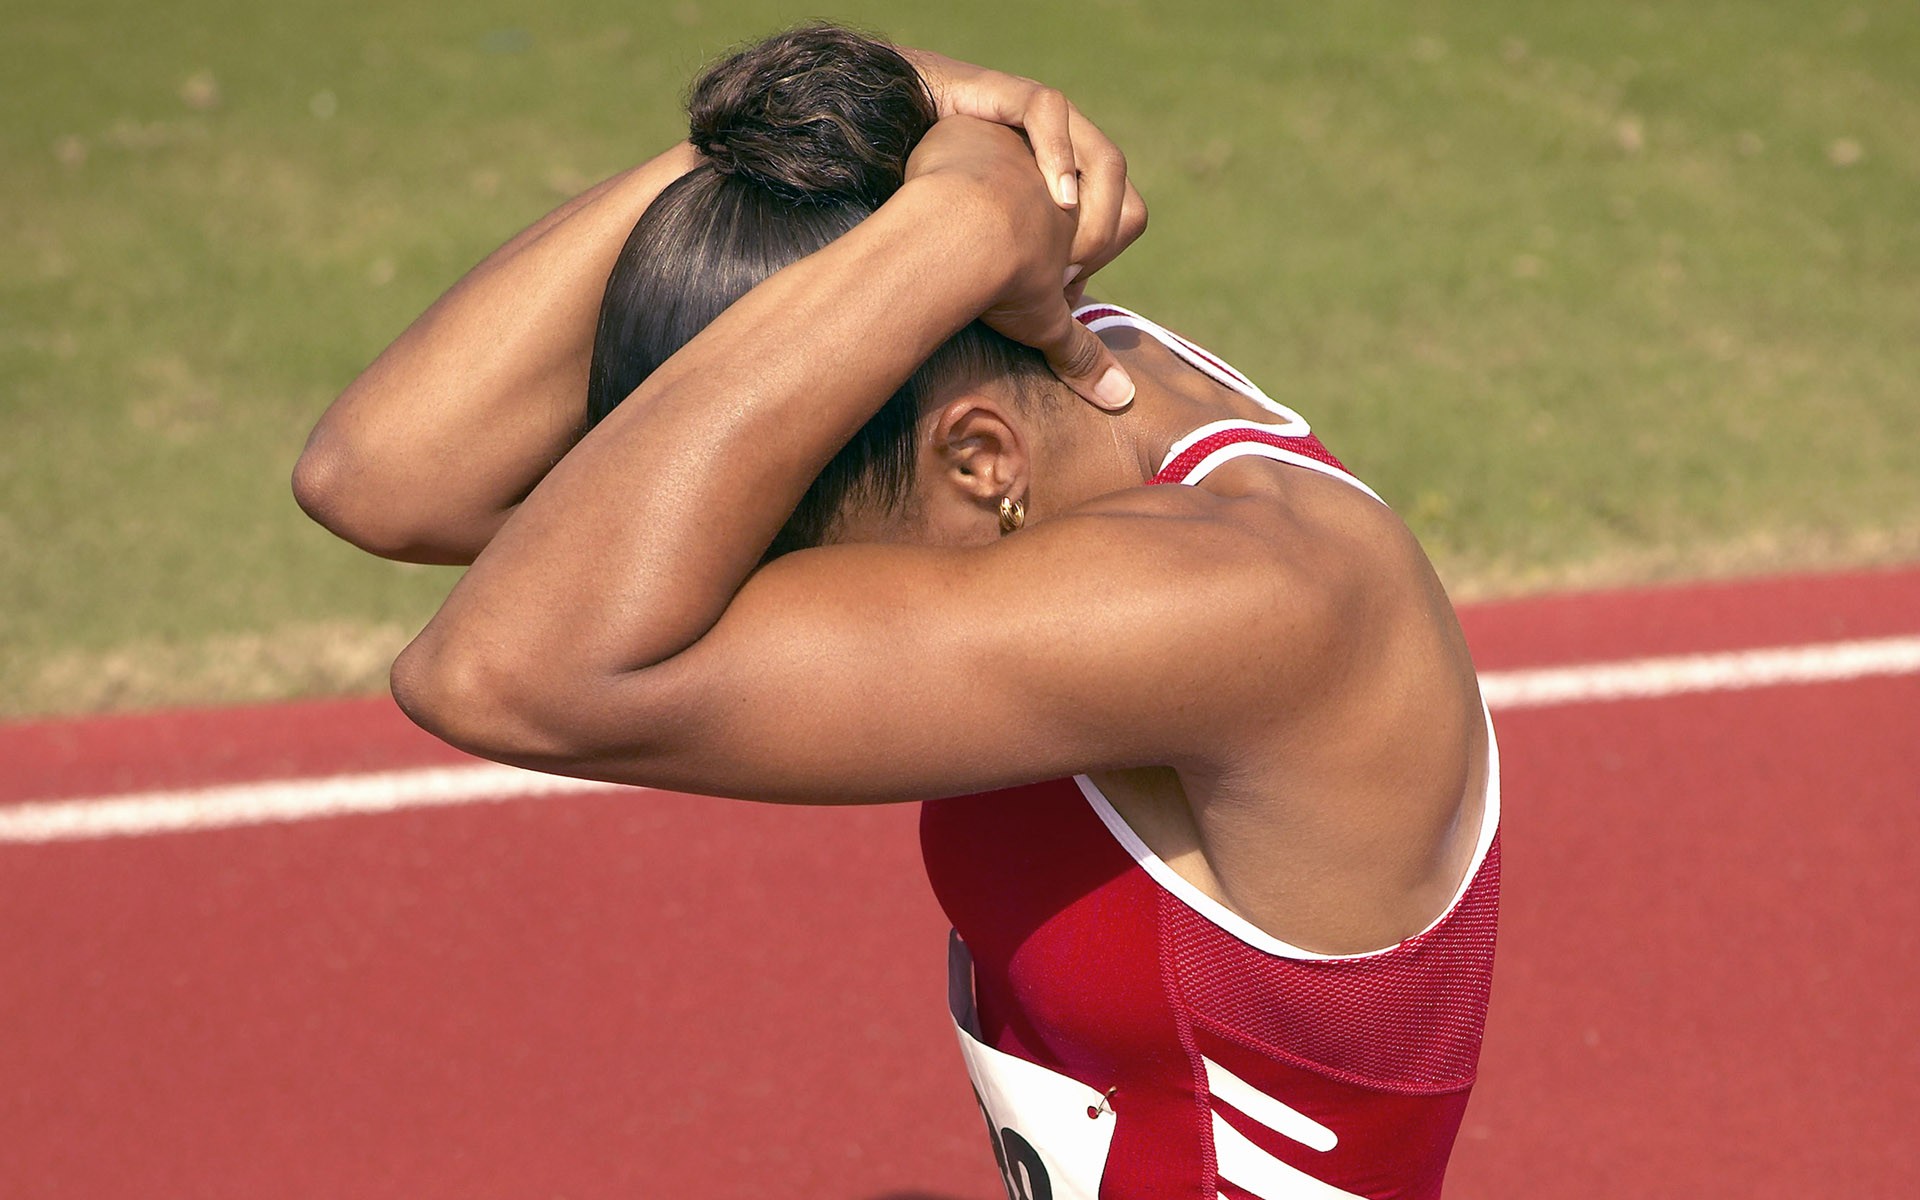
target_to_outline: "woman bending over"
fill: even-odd
[[[1435,573],[1405,526],[1315,438],[1304,419],[1212,354],[1125,308],[1079,301],[1087,279],[1145,226],[1116,151],[1061,98],[1030,83],[816,26],[769,40],[709,69],[692,91],[692,140],[574,200],[503,247],[417,321],[327,412],[295,474],[301,502],[328,527],[376,553],[474,564],[393,669],[394,693],[411,717],[454,744],[497,760],[598,779],[781,803],[921,802],[925,865],[951,921],[950,1008],[1011,1197],[1434,1197],[1474,1074],[1486,1006],[1499,878],[1497,756],[1465,643]]]

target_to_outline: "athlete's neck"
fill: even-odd
[[[1247,397],[1204,374],[1136,328],[1119,325],[1100,334],[1136,383],[1136,400],[1124,413],[1108,413],[1068,397],[1066,407],[1036,450],[1035,485],[1027,506],[1037,519],[1062,511],[1095,497],[1146,483],[1155,475],[1175,442],[1201,425],[1226,419],[1272,424],[1276,417]]]

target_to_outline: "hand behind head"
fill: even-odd
[[[968,117],[944,117],[918,144],[907,163],[907,182],[926,181],[951,189],[956,220],[966,223],[962,250],[976,258],[971,267],[1001,284],[980,319],[1006,337],[1041,350],[1060,379],[1088,401],[1108,410],[1124,409],[1133,399],[1134,386],[1110,351],[1071,315],[1066,291],[1080,273],[1069,270],[1079,230],[1080,209],[1060,209],[1024,139],[1007,127]]]

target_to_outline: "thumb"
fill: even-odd
[[[1041,348],[1055,374],[1085,400],[1106,411],[1120,411],[1128,407],[1135,397],[1135,385],[1109,348],[1065,308],[1062,300],[1063,322],[1057,335]]]

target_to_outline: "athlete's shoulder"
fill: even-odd
[[[1284,568],[1297,560],[1298,539],[1286,535],[1304,532],[1286,509],[1263,496],[1231,494],[1185,486],[1138,486],[1088,500],[1034,530],[1052,533],[1062,545],[1073,543],[1095,551],[1126,549],[1143,553],[1165,567],[1235,571]]]
[[[1258,488],[1246,492],[1163,485],[1133,488],[1094,499],[1034,528],[1028,549],[1036,562],[1084,563],[1092,577],[1101,577],[1139,606],[1140,617],[1174,625],[1215,646],[1287,644],[1289,667],[1311,670],[1321,651],[1335,646],[1369,580],[1379,571],[1368,533],[1341,527],[1308,506],[1306,512]]]
[[[1101,497],[1073,511],[1100,536],[1137,538],[1179,558],[1206,557],[1224,569],[1273,571],[1331,584],[1374,581],[1383,573],[1404,573],[1420,549],[1403,520],[1378,499],[1339,479],[1251,455],[1225,464],[1197,486],[1161,485],[1135,488]]]

